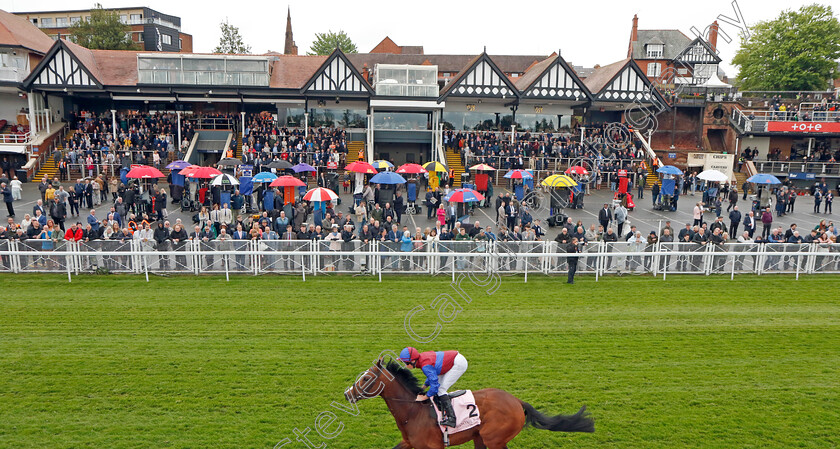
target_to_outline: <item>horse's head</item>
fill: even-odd
[[[365,399],[373,398],[381,394],[391,383],[394,379],[394,375],[389,372],[386,363],[380,357],[371,368],[360,374],[355,383],[344,392],[345,397],[349,402],[354,403],[360,400]]]

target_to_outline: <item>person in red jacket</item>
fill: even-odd
[[[75,223],[69,228],[67,230],[65,234],[64,239],[68,241],[81,241],[83,238],[83,230],[81,227],[80,223]]]
[[[463,375],[469,365],[466,358],[457,351],[430,351],[421,353],[413,347],[406,347],[401,351],[399,359],[405,363],[407,367],[421,369],[427,378],[425,385],[430,389],[425,393],[417,396],[416,401],[423,401],[429,398],[433,398],[436,404],[443,414],[443,418],[439,425],[455,428],[456,424],[455,416],[447,390]]]

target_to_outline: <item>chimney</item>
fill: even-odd
[[[634,48],[634,44],[638,39],[638,18],[635,13],[632,22],[632,26],[630,39],[628,53],[628,58],[632,58],[633,48]]]
[[[367,64],[365,63],[361,72],[362,76],[365,80],[366,82],[370,83],[370,72]]]
[[[712,50],[717,51],[717,47],[716,49],[718,35],[719,25],[717,21],[714,21],[710,27],[708,38],[708,42],[711,46]]]

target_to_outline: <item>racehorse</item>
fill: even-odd
[[[371,368],[364,372],[354,384],[345,391],[345,398],[352,403],[381,395],[395,420],[403,438],[393,449],[444,449],[443,434],[437,422],[437,417],[429,400],[417,402],[416,397],[424,390],[416,377],[405,367],[393,361],[385,362],[380,358]],[[570,432],[594,432],[594,421],[589,417],[585,406],[573,415],[545,416],[529,404],[502,390],[496,389],[481,389],[473,392],[481,417],[481,425],[450,435],[450,445],[459,445],[473,440],[476,449],[506,449],[508,443],[527,425],[544,430]]]

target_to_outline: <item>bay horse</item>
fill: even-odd
[[[444,449],[443,434],[437,422],[437,417],[429,400],[417,403],[416,396],[423,392],[423,387],[409,369],[394,361],[379,359],[371,368],[364,372],[354,384],[345,391],[345,398],[352,403],[381,395],[395,420],[403,438],[393,449]],[[544,430],[568,432],[594,432],[594,422],[589,416],[584,405],[577,413],[570,415],[547,416],[537,411],[534,407],[503,390],[490,388],[472,391],[481,416],[481,425],[450,435],[450,445],[454,446],[473,441],[475,449],[506,449],[508,443],[527,425]]]

